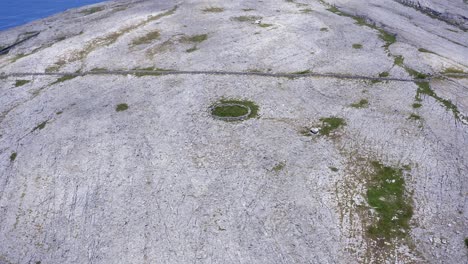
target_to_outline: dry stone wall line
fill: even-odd
[[[114,71],[98,71],[76,72],[22,72],[0,73],[0,78],[30,76],[76,76],[99,75],[128,75],[149,76],[172,75],[221,75],[244,76],[258,76],[262,77],[291,78],[320,77],[328,78],[343,79],[365,80],[386,81],[409,82],[427,82],[433,78],[439,76],[430,76],[424,79],[410,78],[382,77],[375,77],[359,75],[354,75],[330,73],[314,73],[312,72],[303,74],[285,73],[273,73],[251,72],[221,71],[165,71],[126,70],[119,71],[119,70]],[[468,77],[466,73],[464,76]]]

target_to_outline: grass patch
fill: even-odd
[[[218,7],[209,7],[202,10],[202,11],[206,13],[219,13],[224,11],[224,8]]]
[[[463,70],[451,67],[447,68],[446,68],[443,73],[448,74],[464,74],[465,72]]]
[[[50,66],[45,69],[45,72],[49,73],[50,72],[57,72],[60,68],[66,64],[66,61],[61,59],[62,60],[57,61],[54,65]]]
[[[231,117],[240,117],[247,114],[248,112],[247,108],[250,108],[250,113],[246,119],[254,118],[258,116],[259,107],[252,101],[247,100],[227,99],[223,99],[216,103],[212,109],[212,115],[223,118],[224,117],[228,118]],[[223,106],[223,104],[236,104],[233,106]]]
[[[46,125],[48,121],[45,121],[41,123],[34,128],[33,128],[31,132],[33,132],[37,130],[43,130],[41,129],[45,128]]]
[[[354,44],[351,46],[355,49],[361,49],[362,48],[362,44],[356,44],[358,43]]]
[[[380,72],[378,76],[381,78],[384,78],[389,76],[389,73],[387,72],[382,72],[381,74]],[[381,80],[373,79],[375,80],[371,80],[371,83],[374,84],[382,82]]]
[[[329,167],[330,170],[334,172],[337,172],[339,169],[335,167]]]
[[[30,54],[26,54],[22,53],[21,54],[17,54],[11,61],[11,63],[14,63],[20,59],[25,57],[29,55]]]
[[[306,14],[313,12],[313,10],[309,8],[304,9],[300,10],[301,13]]]
[[[330,133],[337,129],[346,125],[346,123],[344,119],[343,118],[335,117],[330,117],[326,118],[320,118],[320,120],[322,123],[322,125],[320,131],[321,134],[326,136],[330,135]]]
[[[104,7],[102,6],[98,7],[94,7],[87,9],[84,10],[79,13],[82,14],[86,16],[87,15],[93,14],[104,10]]]
[[[14,151],[10,156],[10,161],[12,162],[16,159],[17,155],[16,151],[15,153]]]
[[[248,113],[248,109],[244,107],[237,105],[228,105],[226,106],[218,106],[213,109],[212,114],[219,117],[240,117],[245,115]]]
[[[376,216],[373,224],[368,229],[368,234],[373,238],[377,239],[390,240],[394,238],[398,238],[405,237],[410,229],[409,222],[413,214],[412,202],[405,192],[405,183],[401,169],[385,166],[377,161],[372,161],[372,166],[374,171],[371,176],[366,195],[368,203],[376,212]]]
[[[404,66],[404,57],[400,55],[398,55],[394,57],[394,65],[396,65],[402,67]]]
[[[278,173],[284,169],[286,165],[284,162],[281,162],[277,164],[271,169],[275,172]]]
[[[389,73],[387,72],[381,72],[379,75],[379,77],[384,78],[388,77],[389,75]]]
[[[181,39],[182,42],[191,43],[200,43],[206,40],[207,40],[208,36],[207,34],[199,34],[201,35],[185,36]]]
[[[165,72],[172,71],[172,69],[165,69],[152,67],[149,67],[145,68],[137,68],[133,70],[138,71],[143,71],[133,74],[138,77],[147,76],[160,76],[161,74],[161,72]]]
[[[385,31],[385,30],[379,28],[377,29],[379,32],[379,36],[385,43],[383,47],[386,49],[392,44],[396,42],[396,36]]]
[[[193,47],[186,50],[187,53],[190,53],[196,51],[198,49],[197,46],[193,46]]]
[[[148,44],[152,42],[154,40],[159,39],[160,35],[160,32],[156,30],[151,32],[150,32],[145,35],[135,39],[132,41],[131,45],[135,46],[144,44]]]
[[[129,106],[125,103],[120,103],[122,104],[118,104],[116,107],[116,111],[119,112],[128,110]]]
[[[423,94],[433,97],[435,95],[434,91],[430,88],[430,84],[427,82],[418,82],[417,84],[418,88],[416,92],[415,99],[417,102],[422,101],[421,96]]]
[[[46,73],[55,72],[56,72],[62,67],[58,65],[53,65],[48,67],[45,70]]]
[[[451,111],[456,119],[460,120],[462,116],[458,109],[456,105],[455,105],[449,100],[442,98],[435,93],[431,88],[429,83],[427,82],[417,82],[418,88],[415,96],[415,100],[418,102],[422,101],[421,96],[422,95],[426,95],[432,97],[440,103],[449,111]]]
[[[254,22],[258,20],[260,20],[263,18],[260,16],[238,16],[240,17],[235,17],[231,18],[235,21],[242,22]]]
[[[421,116],[420,116],[416,114],[412,113],[409,117],[410,120],[421,120],[422,119]]]
[[[289,74],[302,75],[303,75],[311,73],[312,72],[308,69],[306,70],[293,72]]]
[[[273,24],[261,23],[258,25],[263,28],[265,28],[273,26]]]
[[[430,53],[435,54],[435,53],[429,50],[423,48],[419,48],[418,51],[424,53]]]
[[[417,79],[426,79],[427,77],[427,75],[423,73],[419,72],[408,67],[405,67],[405,69],[408,73],[409,74],[413,77]]]
[[[466,247],[468,248],[468,238],[465,238],[464,242]]]
[[[416,109],[422,107],[422,104],[418,103],[414,103],[413,102],[412,107]]]
[[[256,9],[250,8],[244,8],[246,9],[242,9],[242,11],[247,12],[253,11]]]
[[[367,22],[365,18],[360,17],[349,14],[341,11],[335,6],[331,6],[331,7],[327,9],[329,11],[338,15],[347,17],[351,18],[355,20],[355,24],[362,26],[366,26],[373,29],[377,30],[379,33],[378,37],[386,43],[382,46],[388,51],[388,47],[392,44],[396,42],[396,36],[385,31],[384,29],[380,28],[373,24]]]
[[[328,32],[328,28],[322,27],[324,28],[320,28],[320,31],[324,32]]]
[[[61,83],[75,78],[79,76],[69,75],[65,75],[63,76],[58,78],[55,82],[51,83],[51,85],[58,84],[56,83]]]
[[[356,108],[367,108],[369,104],[367,99],[361,99],[360,101],[352,104],[349,106]]]
[[[24,85],[32,81],[28,80],[16,80],[15,85],[15,87],[19,87]]]

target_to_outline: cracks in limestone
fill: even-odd
[[[0,114],[0,125],[2,124],[7,115],[19,107],[33,100],[41,94],[42,92],[43,91],[53,85],[54,83],[50,84],[48,84],[40,87],[32,92],[31,96],[23,101],[16,104],[9,109],[1,113]]]
[[[396,37],[373,23],[369,23],[367,18],[345,13],[335,6],[329,4],[322,0],[320,1],[323,5],[329,7],[327,10],[338,15],[348,17],[354,19],[357,25],[366,26],[376,30],[379,32],[379,36],[386,44],[383,46],[389,56],[395,60],[394,66],[399,66],[405,70],[410,76],[414,77],[413,81],[417,84],[418,88],[416,92],[415,100],[418,102],[422,101],[420,97],[421,94],[425,94],[432,97],[449,111],[453,113],[455,119],[460,121],[463,125],[468,125],[468,117],[464,116],[458,109],[456,105],[449,100],[442,98],[435,93],[430,87],[429,81],[433,78],[442,77],[447,77],[442,74],[435,75],[430,78],[424,74],[418,72],[404,64],[404,57],[400,55],[395,55],[391,53],[389,46],[396,42]],[[468,75],[464,75],[460,77],[468,77]],[[400,63],[396,63],[398,59]]]
[[[167,16],[173,15],[179,6],[176,6],[170,10],[162,13],[155,16],[151,16],[144,20],[138,23],[108,34],[104,36],[98,37],[86,43],[82,49],[74,51],[69,58],[63,57],[56,62],[51,66],[47,68],[53,71],[57,71],[67,63],[72,63],[78,61],[83,61],[88,55],[99,47],[108,46],[116,42],[119,38],[137,28],[145,25],[153,21],[155,21]]]
[[[457,27],[462,30],[466,32],[468,28],[461,23],[458,23],[456,19],[450,18],[452,17],[445,15],[444,17],[444,13],[439,12],[429,7],[427,7],[420,5],[418,1],[406,0],[393,0],[401,4],[412,8],[432,18],[437,19],[446,23],[453,26]],[[455,17],[463,19],[467,19],[457,14],[450,14]]]

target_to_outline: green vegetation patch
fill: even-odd
[[[363,47],[362,44],[361,44],[355,43],[357,44],[353,44],[352,47],[355,49],[361,49]]]
[[[185,36],[181,39],[182,42],[191,43],[200,43],[206,40],[207,40],[208,36],[207,34],[199,34],[201,35]]]
[[[301,9],[300,12],[304,14],[307,14],[313,12],[313,10],[309,8],[305,8],[307,9]]]
[[[396,42],[396,36],[387,32],[383,29],[378,27],[377,26],[366,21],[366,19],[361,17],[356,16],[343,12],[340,10],[335,6],[331,6],[331,7],[327,9],[327,10],[336,14],[342,16],[348,17],[354,19],[356,24],[362,26],[366,26],[373,29],[377,30],[379,33],[379,38],[383,40],[385,43],[383,47],[387,50],[390,45]]]
[[[278,173],[284,169],[286,165],[284,162],[281,162],[277,164],[271,169],[275,172]]]
[[[235,21],[242,22],[254,22],[258,20],[260,20],[263,18],[260,16],[238,16],[240,17],[235,17],[231,18]]]
[[[339,169],[335,167],[329,167],[330,170],[334,172],[340,171],[339,170]]]
[[[238,121],[253,118],[258,116],[259,107],[252,101],[245,100],[227,99],[223,99],[218,102],[211,107],[211,114],[216,117],[222,120],[227,121]]]
[[[389,75],[389,73],[387,72],[381,72],[379,75],[379,77],[384,78],[388,77]]]
[[[414,103],[413,102],[412,107],[416,109],[417,108],[423,107],[422,106],[422,104],[418,103]]]
[[[17,61],[22,58],[26,57],[31,54],[29,54],[19,53],[21,54],[17,54],[11,61],[11,63],[13,63]]]
[[[394,57],[394,65],[396,65],[402,67],[404,66],[404,57],[400,55],[398,55]]]
[[[258,25],[263,28],[265,28],[273,26],[273,24],[261,23]]]
[[[119,112],[128,110],[129,106],[125,103],[121,103],[116,106],[116,111]]]
[[[16,80],[15,85],[15,87],[19,87],[24,85],[32,81],[28,80]]]
[[[202,11],[206,13],[219,13],[224,11],[224,8],[218,7],[209,7],[202,10]]]
[[[240,117],[248,114],[249,112],[249,108],[238,105],[221,105],[213,108],[212,113],[214,115],[220,117]]]
[[[134,75],[138,77],[149,76],[158,76],[162,75],[162,72],[167,72],[174,71],[171,69],[167,69],[151,67],[146,67],[148,68],[137,68],[133,70],[137,71],[141,71],[134,74]]]
[[[396,36],[385,31],[385,30],[379,28],[375,28],[379,31],[379,36],[385,43],[383,47],[386,49],[392,44],[396,42]]]
[[[327,118],[320,118],[320,120],[322,123],[322,125],[320,131],[321,134],[326,136],[330,135],[330,133],[346,125],[346,123],[344,119],[343,118],[335,117],[329,117]]]
[[[435,54],[435,53],[429,50],[423,48],[419,48],[418,51],[424,53],[430,53]]]
[[[98,68],[94,68],[89,71],[92,72],[104,72],[109,70],[105,68],[101,68],[97,67]]]
[[[462,116],[456,105],[454,104],[449,100],[442,98],[435,93],[431,88],[429,82],[417,82],[418,88],[415,96],[415,100],[418,102],[422,102],[421,95],[426,95],[432,97],[440,103],[449,111],[451,111],[456,119],[461,120]]]
[[[448,74],[464,74],[465,72],[463,70],[451,67],[447,68],[446,68],[443,73]]]
[[[300,75],[310,74],[311,72],[308,68],[307,70],[292,72],[291,73],[291,74]]]
[[[14,151],[10,156],[10,161],[12,162],[16,159],[17,155],[16,151],[15,153]]]
[[[367,108],[369,104],[368,100],[366,99],[361,99],[360,101],[352,104],[349,106],[356,108]]]
[[[133,40],[131,44],[135,46],[144,44],[148,44],[152,42],[160,37],[160,32],[156,30],[145,34],[145,35],[140,37]]]
[[[62,67],[59,65],[54,65],[47,67],[45,70],[46,73],[55,72],[56,72]]]
[[[190,53],[196,51],[198,49],[197,46],[193,46],[193,47],[186,50],[187,53]]]
[[[409,119],[412,120],[421,120],[422,119],[421,116],[420,116],[416,114],[412,113],[411,115],[410,113]]]
[[[35,130],[40,130],[44,129],[48,121],[45,121],[41,123],[34,128],[33,127],[32,132],[37,131]]]
[[[468,248],[468,238],[465,238],[464,242],[466,247]]]
[[[385,166],[377,161],[372,161],[372,166],[374,171],[371,176],[366,195],[368,204],[376,211],[376,216],[373,224],[368,228],[368,233],[371,237],[376,239],[391,240],[391,239],[405,237],[410,229],[409,222],[413,214],[412,201],[405,191],[405,183],[401,169]]]
[[[80,14],[84,14],[85,16],[88,15],[99,12],[104,10],[104,7],[102,6],[98,7],[94,7],[87,9],[84,10],[80,12]]]
[[[55,82],[51,83],[51,85],[58,84],[56,83],[61,83],[75,78],[79,76],[73,75],[65,75],[63,76],[58,78]]]
[[[409,74],[413,77],[417,79],[426,79],[427,77],[427,75],[423,73],[419,72],[408,67],[405,67],[405,69],[408,73]]]

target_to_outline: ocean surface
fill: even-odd
[[[104,0],[0,0],[0,31],[10,28],[25,24],[38,19],[47,17],[54,14],[59,13],[68,9],[101,2]]]

